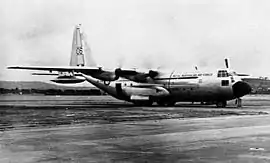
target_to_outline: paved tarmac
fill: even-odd
[[[61,97],[61,99],[55,100],[60,97],[17,97],[11,96],[9,97],[0,97],[0,112],[2,116],[0,123],[1,127],[0,136],[0,162],[122,162],[197,162],[202,163],[221,162],[235,162],[239,163],[256,162],[270,162],[270,117],[267,113],[270,109],[270,102],[268,96],[249,96],[244,99],[245,107],[238,109],[233,106],[232,101],[227,109],[217,109],[213,106],[203,106],[186,104],[175,107],[133,107],[129,104],[120,102],[109,98],[91,98],[87,100],[86,97]]]

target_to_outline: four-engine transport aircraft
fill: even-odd
[[[209,73],[202,73],[197,71],[193,73],[181,73],[174,70],[167,72],[154,70],[150,70],[147,72],[139,72],[135,70],[132,70],[117,68],[113,71],[107,71],[100,67],[91,67],[79,65],[80,66],[68,66],[64,67],[60,66],[11,66],[7,68],[12,69],[41,70],[52,72],[52,71],[65,72],[69,72],[72,74],[78,73],[86,79],[90,83],[112,96],[118,99],[128,101],[138,105],[144,105],[151,106],[155,101],[158,105],[165,106],[172,106],[177,102],[185,101],[186,102],[202,102],[215,103],[219,107],[226,107],[227,102],[228,100],[239,99],[243,96],[251,92],[251,88],[249,84],[241,80],[237,74],[232,74],[226,69],[222,69]],[[84,48],[82,44],[77,44],[75,49],[78,55],[82,54],[79,52]]]

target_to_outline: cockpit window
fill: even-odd
[[[229,75],[227,71],[228,70],[219,70],[217,76],[218,77],[228,77]]]

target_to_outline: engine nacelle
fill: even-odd
[[[159,73],[156,71],[150,70],[148,73],[138,72],[134,70],[122,70],[119,68],[115,70],[115,74],[118,76],[128,79],[132,81],[142,83],[146,83],[151,82],[151,80],[157,76],[158,76]]]
[[[115,72],[112,72],[105,71],[97,73],[90,75],[93,77],[100,80],[107,81],[114,81],[119,79],[119,76],[116,75]]]
[[[74,84],[84,82],[85,80],[84,78],[73,76],[58,76],[58,77],[50,81],[61,84]]]
[[[148,74],[142,73],[138,73],[137,75],[129,76],[124,77],[130,80],[135,82],[144,83],[149,82],[150,79],[151,81],[151,79]]]

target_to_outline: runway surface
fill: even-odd
[[[172,107],[135,107],[131,105],[106,96],[96,96],[91,97],[71,96],[58,97],[52,96],[0,96],[0,112],[1,116],[0,125],[0,162],[182,162],[241,162],[270,162],[270,118],[269,114],[270,108],[269,96],[248,96],[243,99],[244,108],[235,108],[232,101],[226,109],[218,109],[212,106],[193,105],[186,103]]]

